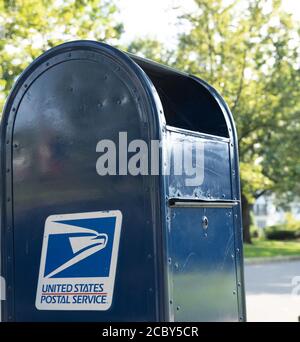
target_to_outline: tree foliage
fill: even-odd
[[[140,39],[129,44],[128,50],[176,67],[197,75],[211,84],[224,96],[232,111],[237,125],[240,151],[242,190],[242,195],[247,213],[245,222],[249,221],[249,211],[254,200],[267,191],[277,193],[277,197],[285,199],[300,195],[300,86],[300,24],[292,20],[292,16],[284,11],[284,3],[280,0],[194,0],[195,8],[191,13],[184,13],[178,18],[179,22],[186,24],[189,29],[178,35],[178,47],[172,51],[165,49],[161,42],[150,39]],[[110,0],[0,0],[0,108],[17,75],[37,56],[43,51],[63,41],[81,38],[87,39],[105,40],[117,45],[123,27],[115,18],[117,8]]]
[[[116,43],[122,31],[122,25],[116,19],[117,8],[113,1],[105,0],[0,0],[0,58],[1,62],[0,69],[0,112],[2,112],[3,103],[16,78],[33,59],[51,47],[63,42],[78,39],[91,39]]]
[[[300,168],[300,130],[299,47],[299,25],[293,22],[292,16],[282,10],[281,1],[254,0],[246,1],[202,0],[195,0],[196,8],[192,13],[181,15],[180,20],[187,22],[190,27],[190,31],[179,36],[178,48],[175,52],[164,51],[161,43],[149,40],[135,42],[133,51],[166,62],[171,61],[175,67],[197,75],[212,84],[225,98],[234,115],[238,131],[240,151],[242,182],[244,192],[250,203],[265,190],[277,191],[278,193],[299,192]]]
[[[238,131],[243,189],[250,203],[266,189],[283,193],[291,191],[299,193],[300,165],[300,155],[298,149],[300,141],[300,66],[300,25],[294,22],[291,15],[283,11],[284,5],[278,0],[225,1],[221,0],[194,0],[196,7],[193,12],[182,15],[179,19],[188,23],[191,30],[179,36],[179,43],[176,51],[165,51],[162,43],[148,39],[133,42],[129,47],[132,51],[163,62],[167,62],[180,69],[197,75],[212,84],[225,98],[234,115]]]
[[[197,74],[215,86],[226,99],[234,115],[238,131],[240,150],[242,185],[245,197],[251,202],[264,191],[271,190],[280,193],[299,190],[296,185],[300,178],[300,155],[297,150],[300,143],[300,91],[299,87],[300,71],[299,27],[292,21],[292,16],[283,11],[283,4],[277,0],[272,1],[266,0],[234,1],[210,0],[195,0],[197,11],[183,16],[181,20],[187,20],[191,26],[191,32],[181,35],[179,45],[176,65],[185,70]]]
[[[194,0],[195,8],[192,13],[185,13],[178,19],[190,27],[189,31],[178,36],[178,48],[173,53],[173,65],[178,68],[197,75],[211,84],[224,96],[233,113],[238,131],[241,167],[242,199],[247,202],[244,207],[246,211],[251,209],[251,204],[259,196],[267,191],[274,192],[279,196],[294,196],[300,193],[300,155],[299,151],[300,141],[300,45],[300,28],[299,23],[294,22],[292,16],[284,11],[284,3],[279,0],[247,0],[235,1],[213,0]],[[150,44],[148,39],[143,50],[143,44],[139,42],[140,51],[147,56]],[[164,62],[167,59],[163,56],[159,58]],[[246,217],[245,222],[249,222],[247,230],[251,221]]]

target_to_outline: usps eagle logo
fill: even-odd
[[[110,306],[112,301],[121,229],[122,214],[119,210],[112,211],[55,215],[51,215],[46,219],[44,232],[36,300],[36,307],[40,310],[107,310]]]

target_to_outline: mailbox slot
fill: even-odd
[[[239,203],[235,201],[215,201],[195,200],[192,201],[187,199],[186,200],[182,199],[171,198],[170,200],[169,198],[169,206],[173,208],[231,208],[234,206],[238,205]]]

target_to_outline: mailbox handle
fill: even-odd
[[[170,199],[169,200],[169,206],[171,207],[175,207],[179,208],[180,207],[185,208],[183,207],[194,208],[231,208],[239,204],[239,201],[229,201],[231,200],[225,201],[214,201],[198,200],[184,199],[172,198]]]

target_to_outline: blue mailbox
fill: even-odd
[[[36,59],[20,76],[10,94],[3,113],[1,129],[1,273],[6,281],[7,300],[2,302],[2,320],[9,321],[245,321],[245,315],[240,194],[237,138],[232,116],[222,97],[209,85],[199,78],[124,52],[105,44],[91,41],[75,41],[55,47]]]

